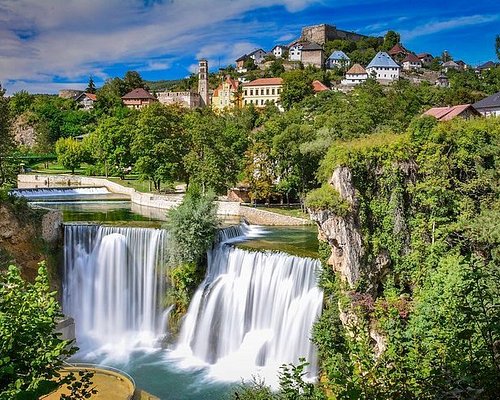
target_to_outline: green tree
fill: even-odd
[[[111,79],[107,79],[104,84],[101,88],[97,90],[96,95],[97,101],[96,108],[100,111],[107,113],[112,113],[114,109],[122,107],[122,102],[121,97],[127,93],[127,88],[123,80],[117,77]]]
[[[96,87],[92,76],[90,76],[89,79],[87,87],[85,90],[85,92],[90,93],[96,93]]]
[[[68,382],[57,373],[65,358],[75,351],[68,348],[68,342],[60,340],[55,332],[56,322],[62,315],[56,299],[56,292],[50,292],[47,271],[42,264],[38,271],[38,276],[33,284],[26,283],[21,277],[18,267],[10,266],[6,274],[0,274],[0,399],[37,399],[42,395],[47,394],[58,386]]]
[[[146,83],[142,78],[140,74],[136,71],[127,71],[124,76],[123,81],[126,92],[128,92],[135,89],[140,88],[148,89]]]
[[[80,167],[81,163],[87,159],[87,153],[83,143],[72,138],[60,138],[56,143],[55,147],[57,155],[58,161],[61,164],[66,168],[70,169],[73,174],[75,169]]]
[[[383,45],[383,49],[386,51],[390,50],[393,47],[400,42],[400,34],[392,30],[389,30],[384,37]]]
[[[283,82],[283,86],[280,98],[282,106],[286,109],[290,109],[295,104],[299,102],[308,96],[313,94],[312,79],[306,71],[300,69],[282,73]]]
[[[10,113],[8,108],[9,106],[7,99],[3,96],[5,92],[0,85],[0,187],[6,183],[12,181],[15,176],[15,165],[12,158],[14,149],[15,148],[13,135],[11,129]]]
[[[27,91],[23,90],[17,92],[10,98],[9,103],[9,108],[12,115],[14,117],[18,116],[30,109],[32,105],[34,100],[34,96],[30,95]]]
[[[185,178],[183,158],[186,153],[186,136],[182,128],[182,120],[183,110],[176,106],[164,106],[159,103],[153,103],[141,111],[137,119],[131,150],[132,157],[136,160],[135,169],[140,175],[141,179],[148,179],[152,181],[156,190],[161,190],[161,182],[171,186],[176,180]]]

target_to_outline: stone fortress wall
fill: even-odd
[[[360,40],[367,37],[367,36],[352,32],[341,30],[339,30],[334,26],[326,24],[319,24],[321,25],[307,26],[302,29],[301,39],[305,41],[314,42],[322,45],[329,41],[337,39],[344,39],[356,41]]]

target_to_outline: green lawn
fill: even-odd
[[[282,206],[278,207],[259,207],[257,208],[266,211],[272,212],[283,215],[299,218],[305,219],[309,219],[309,215],[306,213],[302,212],[300,208],[295,207],[291,207],[289,208],[285,206]]]

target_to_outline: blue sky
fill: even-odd
[[[490,60],[495,60],[494,43],[495,34],[500,34],[500,0],[385,0],[381,1],[369,0],[0,0],[0,81],[10,94],[22,89],[35,93],[56,93],[58,89],[70,87],[83,88],[91,74],[99,85],[108,77],[121,76],[128,70],[138,70],[145,79],[153,80],[182,78],[194,71],[198,58],[208,58],[211,71],[233,62],[237,57],[258,47],[269,50],[277,43],[287,43],[300,36],[301,26],[325,23],[334,25],[338,28],[373,35],[384,35],[390,28],[401,33],[403,44],[412,51],[439,54],[446,49],[456,58],[474,65]]]

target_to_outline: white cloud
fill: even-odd
[[[50,81],[55,76],[69,80],[77,80],[90,75],[105,77],[105,67],[122,62],[141,65],[140,70],[159,70],[169,68],[173,58],[203,54],[214,61],[221,59],[234,62],[234,55],[241,50],[248,51],[245,43],[239,39],[246,34],[250,37],[264,34],[271,26],[253,21],[244,23],[237,19],[243,14],[259,8],[281,5],[291,12],[299,11],[318,0],[176,0],[149,3],[145,8],[143,0],[0,0],[0,81],[22,80],[25,84],[30,81]],[[222,47],[218,44],[223,42],[235,44]],[[220,49],[219,56],[213,52]]]
[[[447,30],[468,26],[489,23],[499,19],[500,15],[474,15],[472,16],[468,16],[460,17],[444,21],[433,21],[420,26],[418,26],[410,30],[401,30],[400,32],[402,39],[407,40],[426,35],[428,35]]]

